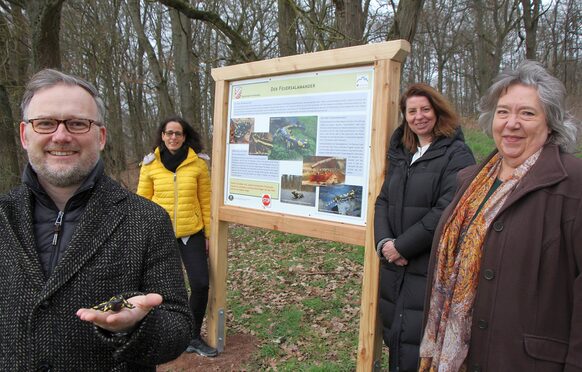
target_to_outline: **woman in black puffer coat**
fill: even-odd
[[[376,201],[375,210],[374,228],[378,254],[381,258],[380,300],[379,304],[383,326],[383,339],[389,350],[389,371],[417,371],[418,359],[428,267],[433,234],[442,212],[451,200],[455,190],[456,172],[475,163],[472,153],[465,143],[457,115],[445,98],[430,86],[423,84],[414,84],[401,96],[400,107],[403,119],[391,138],[388,154],[389,167],[382,189]]]

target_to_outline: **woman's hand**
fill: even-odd
[[[398,266],[403,266],[408,264],[408,261],[403,257],[400,254],[396,249],[393,240],[390,240],[383,244],[382,250],[382,254],[389,262],[393,263]]]
[[[401,257],[396,260],[392,262],[397,266],[404,266],[408,264],[408,261],[403,257]]]

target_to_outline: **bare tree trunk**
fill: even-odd
[[[157,126],[157,122],[151,120],[152,116],[146,113],[146,102],[142,80],[144,75],[144,50],[138,45],[134,51],[135,55],[131,61],[133,67],[132,71],[127,71],[123,82],[125,97],[127,102],[129,130],[128,134],[132,140],[131,143],[134,149],[134,154],[127,166],[135,166],[143,157],[147,153],[152,150],[154,130]]]
[[[18,148],[16,124],[11,107],[8,85],[12,88],[18,85],[12,73],[11,59],[10,57],[14,58],[14,53],[10,56],[8,51],[12,49],[11,35],[5,14],[0,13],[0,193],[4,193],[14,186],[18,184],[20,179],[19,154]],[[17,60],[21,60],[17,55]]]
[[[163,73],[162,68],[155,53],[154,49],[150,43],[145,32],[140,16],[140,5],[139,0],[128,0],[127,3],[130,16],[138,37],[138,41],[145,51],[148,58],[149,66],[154,76],[160,106],[159,109],[159,113],[160,117],[168,116],[174,112],[173,105],[168,89],[167,80]]]
[[[32,53],[33,71],[37,71],[43,68],[61,68],[60,41],[60,35],[61,13],[64,0],[45,0],[43,1],[25,1],[26,9],[29,18],[31,30],[31,45]]]
[[[9,62],[11,67],[11,75],[17,86],[13,87],[10,91],[13,97],[21,98],[24,91],[24,85],[28,78],[28,71],[30,66],[31,52],[28,47],[30,35],[30,28],[22,7],[14,6],[13,5],[11,13],[12,21],[14,25],[14,31],[11,37],[13,39],[10,44],[11,46],[11,52],[7,62]]]
[[[541,0],[521,0],[523,11],[523,21],[525,30],[526,46],[526,59],[536,60],[537,42],[537,31],[541,5]]]
[[[278,29],[279,53],[280,57],[293,55],[297,54],[297,23],[294,8],[290,3],[295,0],[277,0],[278,6]]]
[[[520,19],[516,16],[518,0],[474,0],[474,16],[476,20],[477,48],[477,85],[480,97],[484,94],[499,70],[503,51],[503,45],[508,34],[512,30],[519,24]]]
[[[119,75],[113,73],[114,67],[105,65],[103,69],[102,80],[104,87],[104,96],[108,103],[108,126],[107,124],[108,134],[107,149],[104,154],[108,172],[112,174],[115,179],[119,179],[120,174],[126,167],[126,150],[123,126],[121,102],[121,98],[119,92],[120,83],[118,80]]]
[[[403,1],[399,1],[392,26],[388,33],[386,40],[404,39],[412,43],[413,40],[416,33],[418,21],[424,2],[424,0],[407,0]]]
[[[485,14],[485,5],[482,0],[475,0],[475,10],[474,14],[475,20],[477,40],[476,58],[477,66],[477,86],[480,97],[484,94],[494,76],[497,72],[498,67],[496,68],[493,66],[497,66],[494,60],[494,53],[491,49],[492,42],[490,39],[490,34],[492,31],[487,28],[483,15]]]
[[[4,193],[14,186],[18,184],[20,179],[20,174],[18,162],[18,149],[15,139],[15,122],[12,115],[8,93],[4,85],[0,83],[0,193]]]
[[[193,52],[193,46],[191,20],[183,14],[175,9],[171,9],[170,14],[172,22],[172,38],[174,45],[174,53],[176,82],[180,100],[180,104],[182,116],[190,123],[201,136],[203,141],[208,138],[203,129],[201,111],[200,78],[199,64],[197,56]]]
[[[217,65],[219,47],[217,38],[213,37],[212,32],[206,32],[202,39],[199,41],[209,53],[206,57],[213,62],[204,64],[204,70],[200,72],[200,79],[197,86],[200,87],[199,96],[202,104],[200,108],[201,122],[201,133],[204,145],[204,152],[211,156],[212,152],[212,126],[214,110],[214,81],[211,76],[211,69],[219,66]]]
[[[199,118],[197,118],[195,107],[199,105],[199,102],[195,100],[191,83],[193,74],[198,74],[192,62],[192,33],[190,19],[174,9],[170,9],[170,14],[172,29],[173,50],[175,65],[176,83],[178,91],[181,115],[191,124],[196,126],[199,122]]]
[[[144,143],[145,141],[149,146],[150,138],[150,133],[148,133],[149,128],[144,127],[143,122],[144,120],[142,103],[139,97],[139,93],[135,91],[135,84],[128,82],[124,82],[127,104],[129,112],[129,129],[135,151],[135,156],[131,159],[136,160],[140,159],[149,151]]]
[[[334,0],[336,16],[336,27],[340,37],[336,47],[345,47],[359,45],[363,44],[363,36],[364,26],[363,21],[364,17],[361,0]]]

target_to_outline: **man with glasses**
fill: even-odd
[[[23,175],[23,184],[0,198],[0,303],[0,369],[17,371],[44,370],[102,371],[107,370],[155,370],[155,365],[174,359],[187,347],[192,322],[177,249],[169,217],[162,208],[126,190],[105,175],[100,153],[106,144],[105,107],[95,88],[89,82],[48,68],[33,76],[26,88],[21,106],[23,119],[20,125],[20,138],[29,160]]]

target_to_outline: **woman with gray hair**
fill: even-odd
[[[514,70],[501,73],[481,101],[479,122],[494,139],[496,149],[482,164],[464,169],[459,174],[459,187],[453,201],[443,214],[435,233],[430,268],[424,320],[424,333],[420,349],[420,371],[549,371],[582,370],[582,160],[571,155],[576,143],[576,122],[565,110],[565,89],[562,83],[536,62],[524,61]]]

